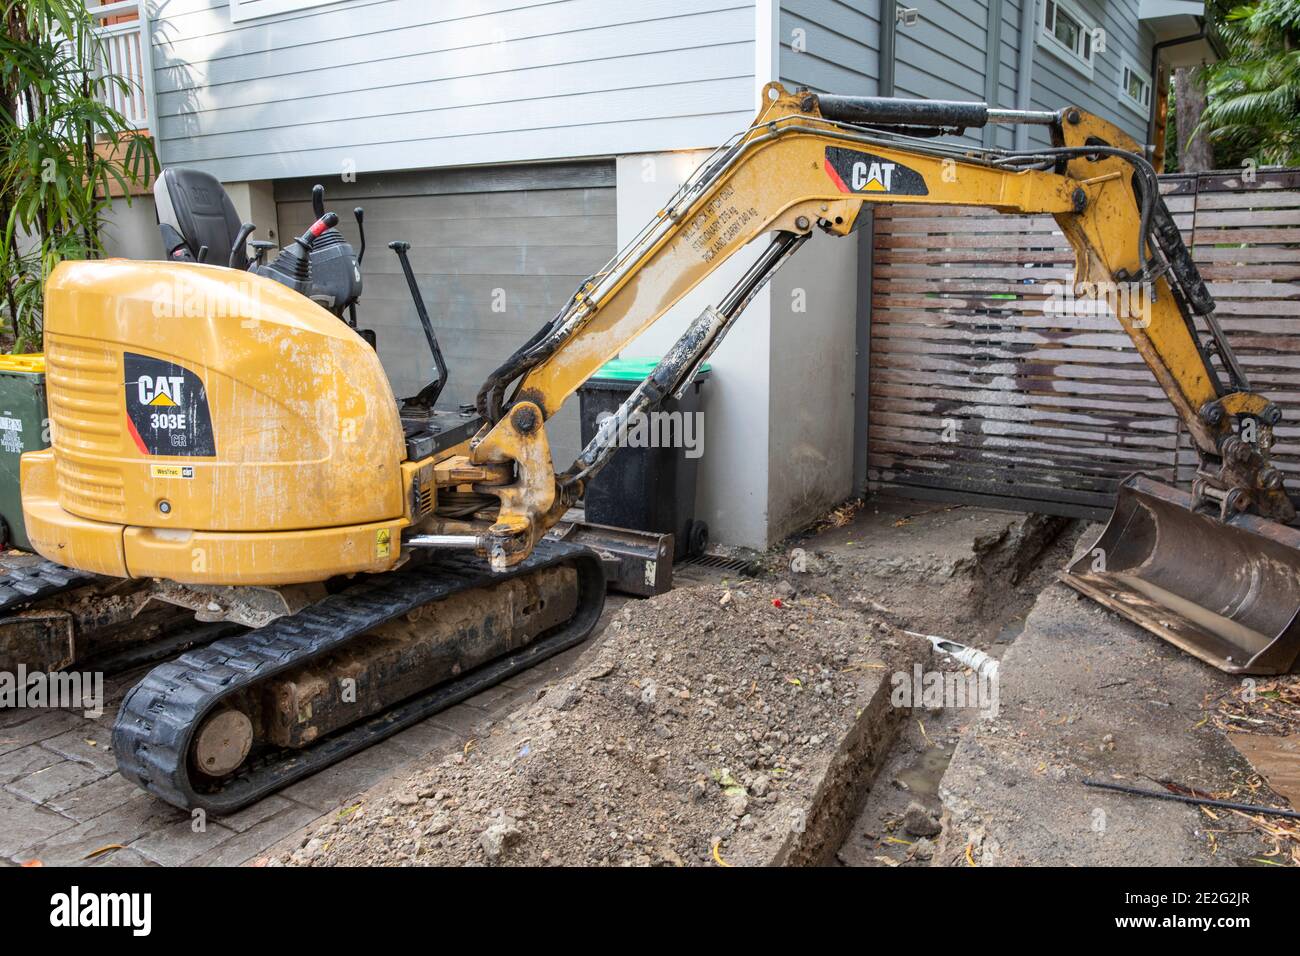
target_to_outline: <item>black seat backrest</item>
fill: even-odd
[[[249,265],[244,248],[237,249],[231,262],[232,247],[240,234],[241,222],[233,203],[219,180],[207,173],[190,168],[172,167],[164,170],[154,184],[155,205],[167,259],[178,261],[196,261],[201,247],[208,247],[207,262],[244,269]]]

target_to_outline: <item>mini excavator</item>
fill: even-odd
[[[1122,482],[1114,516],[1095,549],[1064,573],[1067,583],[1211,664],[1239,673],[1279,673],[1295,662],[1300,553],[1294,506],[1268,453],[1281,410],[1249,387],[1140,147],[1113,125],[1072,106],[1055,112],[1003,110],[976,103],[822,95],[769,84],[755,123],[714,152],[635,239],[577,289],[562,309],[487,377],[471,421],[450,427],[400,411],[374,349],[353,328],[294,289],[322,223],[255,273],[196,262],[69,262],[48,278],[45,336],[53,447],[23,456],[22,487],[27,533],[42,556],[73,569],[124,578],[158,578],[201,617],[260,623],[155,667],[126,695],[114,727],[114,749],[123,775],[175,806],[228,813],[585,638],[601,613],[605,583],[592,552],[547,536],[615,451],[628,420],[684,388],[760,289],[812,234],[849,235],[867,202],[983,206],[1008,214],[1051,214],[1074,248],[1079,289],[1137,282],[1151,287],[1150,313],[1116,316],[1167,396],[1200,454],[1198,478],[1189,494],[1138,474]],[[565,471],[554,469],[545,424],[586,379],[736,252],[770,234],[733,289],[700,315]],[[1012,151],[958,145],[940,136],[990,124],[1040,124],[1052,145]],[[158,303],[179,289],[209,306],[199,315],[175,314]]]

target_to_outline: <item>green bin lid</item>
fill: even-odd
[[[599,379],[640,382],[650,375],[659,363],[660,358],[654,357],[645,358],[618,358],[611,360],[602,366],[593,377]],[[706,362],[701,367],[698,374],[702,375],[711,371],[711,365]]]

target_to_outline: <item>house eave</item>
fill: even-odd
[[[1195,66],[1216,61],[1224,55],[1224,48],[1216,29],[1205,17],[1205,4],[1199,0],[1139,0],[1138,20],[1153,31],[1157,44],[1168,44],[1160,50],[1161,63],[1171,68]]]

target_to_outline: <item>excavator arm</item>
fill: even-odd
[[[1246,511],[1285,522],[1296,515],[1279,472],[1268,463],[1271,429],[1281,416],[1276,406],[1251,391],[1214,318],[1212,301],[1160,196],[1154,171],[1134,142],[1111,124],[1074,107],[1053,113],[995,110],[983,104],[823,96],[770,84],[755,124],[714,153],[633,241],[578,289],[563,310],[488,378],[479,394],[479,410],[489,422],[472,443],[471,465],[502,468],[510,480],[478,486],[501,499],[497,521],[472,543],[499,571],[524,559],[542,535],[581,497],[585,484],[608,460],[627,421],[683,388],[760,288],[817,228],[836,237],[851,233],[866,202],[978,206],[1009,214],[1052,214],[1075,250],[1076,294],[1131,304],[1115,315],[1160,383],[1200,454],[1197,503],[1217,503],[1223,515]],[[543,423],[602,365],[741,249],[768,232],[775,237],[717,308],[706,308],[565,473],[555,473]],[[938,133],[990,123],[1036,123],[1049,127],[1053,147],[1014,152],[963,147],[930,139]],[[1197,320],[1206,328],[1208,345],[1197,332]]]

